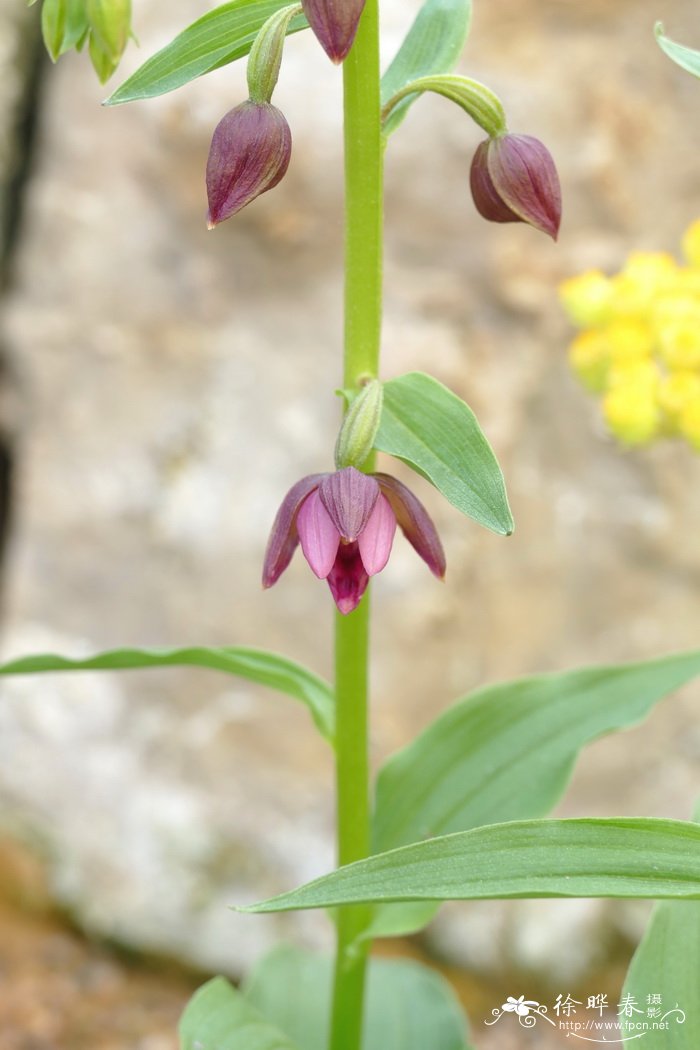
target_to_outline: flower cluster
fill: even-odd
[[[598,271],[590,271],[561,283],[560,298],[572,322],[582,329],[569,348],[570,365],[582,384],[591,392],[602,395],[602,411],[609,429],[623,444],[640,445],[662,437],[680,437],[700,452],[700,219],[687,229],[682,244],[686,265],[679,265],[670,254],[633,252],[619,274],[609,277]]]

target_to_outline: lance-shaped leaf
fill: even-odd
[[[215,977],[198,990],[187,1005],[179,1024],[180,1050],[295,1050],[294,1044],[280,1031],[258,1012],[244,996],[222,977]]]
[[[373,852],[381,852],[430,837],[503,821],[546,816],[562,796],[581,748],[605,734],[640,723],[660,700],[700,674],[700,650],[629,665],[587,668],[570,672],[538,676],[483,688],[445,711],[408,746],[389,758],[378,774],[373,825]],[[436,905],[379,905],[363,938],[408,934],[424,927],[438,910]]]
[[[524,821],[491,825],[410,845],[348,865],[290,892],[237,910],[245,912],[271,912],[396,901],[579,897],[678,899],[700,899],[700,826],[687,822],[647,818],[615,818]]]
[[[434,74],[448,73],[453,69],[466,41],[470,26],[472,5],[470,0],[426,0],[394,59],[382,77],[381,96],[383,106],[412,80]],[[387,136],[397,129],[404,119],[408,109],[418,96],[414,94],[403,100],[394,108],[384,127],[384,132]]]
[[[560,674],[542,675],[483,688],[448,709],[409,745],[388,759],[378,775],[373,834],[375,853],[430,837],[503,821],[545,816],[559,800],[567,785],[580,750],[591,741],[607,733],[640,723],[660,700],[700,674],[700,650],[628,665],[586,668]]]
[[[324,737],[332,742],[334,733],[334,704],[332,691],[329,685],[305,667],[275,653],[246,647],[189,647],[171,650],[120,649],[104,652],[91,657],[74,659],[52,654],[37,654],[16,659],[0,665],[0,675],[26,674],[62,671],[101,670],[127,670],[174,666],[196,666],[225,672],[269,687],[298,699],[307,706],[315,723]]]
[[[106,104],[113,105],[157,96],[174,90],[198,77],[247,55],[259,31],[268,18],[289,4],[289,0],[233,0],[214,9],[197,20],[149,59],[106,100]],[[294,33],[309,26],[303,15],[298,15],[289,23],[288,34]]]
[[[679,66],[696,77],[700,77],[700,51],[679,44],[667,37],[664,32],[664,25],[658,21],[655,26],[655,34],[658,44],[667,55]]]
[[[468,1037],[464,1017],[455,996],[447,982],[437,973],[413,961],[371,959],[368,968],[362,1050],[461,1050],[467,1050]],[[333,960],[290,946],[279,946],[258,964],[241,990],[256,1009],[304,1050],[325,1050],[328,1039],[333,982]]]
[[[700,999],[698,995],[700,972],[700,901],[665,901],[655,906],[648,928],[633,957],[623,988],[623,999],[646,1008],[647,1004],[657,1007],[658,1012],[649,1019],[649,1029],[644,1031],[644,1046],[652,1050],[694,1050],[700,1046]],[[638,1030],[629,1031],[625,1046],[638,1037]],[[654,1004],[649,1004],[649,996],[655,994],[658,999]],[[700,821],[700,806],[694,818]]]
[[[513,530],[513,521],[507,499],[503,477],[496,458],[471,409],[459,398],[435,379],[423,373],[413,372],[385,383],[381,422],[374,447],[401,459],[430,481],[456,508],[491,530],[508,536]]]

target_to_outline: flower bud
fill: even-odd
[[[268,103],[256,103],[248,100],[228,112],[219,123],[214,131],[207,164],[206,181],[209,208],[208,225],[210,229],[239,211],[258,196],[277,185],[287,170],[291,153],[291,133],[286,120],[280,110]]]
[[[383,399],[383,385],[378,379],[370,379],[362,388],[349,407],[342,424],[335,447],[335,458],[337,470],[349,466],[361,467],[371,452],[380,425]]]
[[[497,222],[524,221],[556,240],[561,218],[561,196],[559,180],[554,162],[549,152],[541,142],[533,137],[506,133],[481,142],[473,158],[470,177],[472,195],[478,211],[486,219]]]
[[[340,63],[345,59],[353,43],[364,6],[365,0],[302,0],[303,11],[313,31],[323,48],[334,63]]]

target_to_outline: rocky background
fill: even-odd
[[[159,100],[109,110],[85,58],[69,56],[44,72],[39,99],[33,100],[36,7],[0,0],[0,216],[15,253],[6,266],[1,322],[5,357],[0,426],[16,481],[5,501],[13,526],[4,569],[2,637],[5,656],[38,650],[80,654],[120,645],[245,644],[273,647],[329,675],[331,602],[299,557],[273,592],[260,591],[260,565],[269,527],[282,494],[302,474],[329,468],[339,409],[341,191],[340,78],[306,33],[290,39],[276,99],[292,126],[295,153],[286,180],[230,224],[206,232],[203,170],[212,129],[222,114],[245,96],[243,67],[229,67]],[[475,4],[474,26],[460,69],[489,83],[505,101],[511,128],[546,140],[561,170],[566,213],[557,246],[524,226],[489,226],[474,212],[467,169],[480,134],[460,111],[435,96],[418,103],[388,149],[385,378],[417,367],[432,372],[472,404],[503,465],[518,530],[507,540],[479,530],[423,485],[420,491],[443,535],[450,567],[441,588],[401,539],[376,588],[373,752],[376,762],[409,739],[453,699],[486,682],[542,670],[647,657],[697,644],[700,494],[698,457],[677,445],[625,453],[605,435],[595,406],[570,378],[565,353],[570,333],[556,300],[557,281],[590,265],[617,270],[631,249],[676,250],[681,232],[700,212],[700,84],[667,61],[652,39],[653,22],[663,16],[669,34],[689,42],[698,16],[694,0],[494,0]],[[5,680],[0,707],[0,797],[4,834],[42,868],[47,893],[81,928],[115,943],[237,975],[282,935],[325,946],[331,937],[322,916],[241,917],[226,908],[306,880],[333,865],[331,764],[303,709],[262,689],[207,673],[173,672]],[[513,902],[447,908],[421,942],[424,949],[486,981],[482,1016],[518,983],[563,994],[562,979],[590,994],[592,973],[616,979],[649,909],[602,902]],[[640,728],[587,749],[560,814],[689,816],[698,790],[697,688],[668,701]],[[129,48],[124,75],[203,10],[195,0],[152,0],[134,7],[141,48]],[[391,56],[420,3],[385,0],[385,55]],[[34,114],[38,122],[30,173],[22,176]],[[17,227],[19,182],[24,186],[23,222]]]

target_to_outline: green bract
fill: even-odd
[[[431,482],[451,504],[480,524],[502,535],[511,535],[514,525],[506,494],[503,476],[495,456],[472,411],[463,401],[435,379],[423,373],[413,372],[385,383],[381,423],[375,441],[376,448],[403,460]]]

